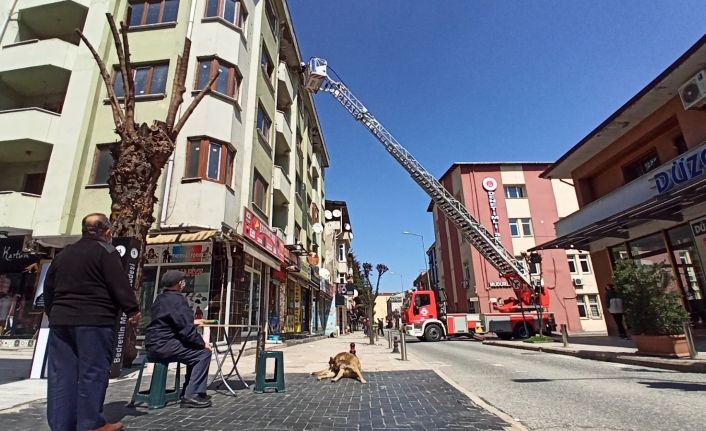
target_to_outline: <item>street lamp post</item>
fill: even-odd
[[[416,236],[420,238],[421,240],[423,253],[423,257],[425,265],[426,274],[427,282],[427,288],[431,290],[432,289],[430,281],[429,269],[428,264],[424,239],[423,235],[407,231],[404,231],[403,234],[408,235]]]

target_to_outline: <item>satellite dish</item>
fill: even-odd
[[[344,226],[344,227],[346,231],[350,231],[351,229],[351,227],[349,223],[346,223]]]
[[[339,217],[340,217],[342,213],[341,212],[339,209],[334,209],[332,213],[334,217],[338,218]]]
[[[325,269],[326,268],[323,268],[319,269],[319,275],[324,278],[324,279],[329,280],[330,274],[329,270]]]
[[[325,219],[330,220],[333,218],[332,212],[329,210],[325,210],[324,214],[325,218]]]
[[[317,222],[318,223],[313,224],[312,228],[315,233],[319,234],[323,231],[323,227],[322,224]]]

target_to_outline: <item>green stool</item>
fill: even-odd
[[[257,364],[255,389],[253,390],[257,393],[262,393],[269,389],[273,389],[277,392],[285,392],[284,369],[283,351],[261,351],[259,357]],[[275,359],[275,374],[274,379],[266,379],[266,366],[268,357]]]
[[[166,383],[169,363],[154,362],[154,368],[150,383],[149,389],[144,391],[140,391],[143,373],[145,367],[149,361],[145,360],[139,373],[130,404],[128,405],[133,406],[137,403],[147,403],[149,409],[161,409],[169,402],[180,400],[180,363],[177,362],[177,366],[174,389],[166,389]]]

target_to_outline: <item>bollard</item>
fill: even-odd
[[[401,358],[403,361],[407,361],[406,340],[405,333],[403,332],[400,333],[402,346],[401,349]]]
[[[395,335],[393,345],[393,349],[391,353],[400,353],[400,352],[398,348],[398,337],[396,336]]]
[[[686,339],[689,351],[689,355],[692,360],[698,357],[698,353],[695,347],[693,336],[689,322],[684,322],[683,324],[684,332],[686,336]]]
[[[392,334],[391,336],[392,330],[388,330],[387,333],[388,349],[392,348]]]
[[[563,347],[567,347],[568,345],[568,340],[567,325],[565,324],[561,324],[560,327],[562,337]]]

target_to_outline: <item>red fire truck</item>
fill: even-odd
[[[517,296],[495,304],[493,313],[482,314],[445,314],[445,300],[439,300],[432,291],[412,291],[407,296],[403,316],[407,333],[431,341],[437,341],[446,336],[465,334],[472,332],[493,332],[504,338],[512,336],[523,338],[539,331],[541,325],[554,330],[553,315],[545,311],[549,304],[549,297],[538,277],[531,277],[526,266],[501,244],[499,238],[492,234],[429,172],[408,152],[338,77],[330,75],[327,60],[320,58],[312,58],[307,65],[303,64],[304,88],[311,93],[323,92],[331,95],[361,124],[368,129],[387,151],[429,196],[440,211],[452,222],[467,241],[508,281]],[[542,261],[537,253],[527,257],[532,259]]]

